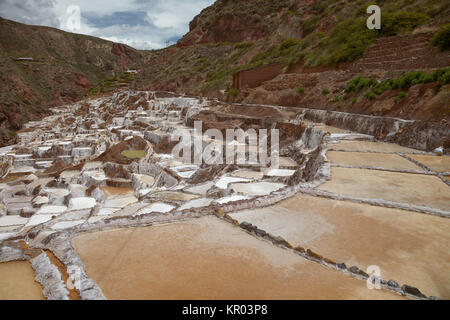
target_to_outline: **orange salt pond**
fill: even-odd
[[[229,223],[212,216],[176,223],[148,227],[113,230],[81,235],[73,240],[74,248],[85,264],[87,273],[99,286],[108,299],[403,299],[400,295],[384,290],[368,290],[365,282],[307,260],[291,251],[281,249],[268,242],[256,238]]]
[[[321,185],[318,189],[344,195],[363,198],[376,199],[382,199],[400,203],[414,204],[420,206],[426,206],[442,210],[448,210],[450,202],[450,188],[436,176],[373,170],[333,167],[331,170],[331,180]]]
[[[345,201],[341,201],[303,195],[297,195],[273,206],[259,209],[242,210],[229,215],[240,223],[246,221],[271,234],[284,238],[293,246],[302,246],[336,262],[345,262],[348,267],[355,265],[365,271],[371,265],[378,265],[382,278],[386,280],[393,279],[399,283],[415,286],[428,296],[433,295],[445,299],[450,299],[450,279],[448,272],[450,265],[450,219],[402,210],[386,208]]]
[[[28,261],[14,261],[12,262],[0,263],[0,300],[41,300],[45,299],[42,293],[42,289],[39,283],[34,280],[34,272]]]

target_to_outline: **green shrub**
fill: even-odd
[[[323,89],[322,91],[322,95],[327,95],[331,92],[327,89]]]
[[[277,50],[277,46],[273,45],[270,47],[265,51],[258,54],[254,56],[250,63],[250,65],[255,66],[259,66],[263,64],[269,57],[273,56],[276,50]]]
[[[289,39],[285,39],[280,45],[279,48],[280,52],[284,51],[288,49],[301,43],[301,41],[300,39],[290,38]]]
[[[446,72],[442,75],[441,76],[439,80],[441,83],[446,84],[450,84],[450,70]]]
[[[227,90],[227,96],[232,98],[236,98],[239,94],[241,92],[237,89],[233,88]]]
[[[302,41],[300,39],[290,38],[292,39],[287,39],[282,42],[279,46],[278,51],[276,54],[275,61],[281,62],[284,67],[290,68],[297,62],[302,59],[304,54],[301,49],[302,45]]]
[[[334,103],[336,103],[340,101],[340,100],[339,96],[337,96],[331,101]]]
[[[436,81],[440,81],[441,77],[447,72],[450,71],[450,68],[440,68],[436,70],[432,73],[433,80],[434,79]]]
[[[415,12],[398,12],[394,13],[386,13],[382,15],[382,26],[379,32],[379,36],[391,36],[399,34],[408,31],[412,30],[428,21],[430,18],[426,14]]]
[[[376,96],[372,91],[369,91],[365,93],[365,97],[369,100],[373,100],[377,97]]]
[[[429,81],[429,79],[426,73],[422,71],[414,71],[408,73],[401,77],[392,81],[392,88],[395,89],[406,89],[412,86],[420,83],[424,83],[425,81]]]
[[[407,97],[407,93],[402,91],[402,92],[399,93],[398,96],[399,99],[403,99]]]
[[[366,17],[353,18],[344,20],[334,28],[328,37],[324,39],[314,51],[307,62],[308,64],[319,65],[338,65],[343,62],[350,62],[362,58],[367,49],[373,42],[376,38],[395,35],[412,30],[428,21],[430,17],[425,14],[414,12],[397,12],[391,13],[387,12],[382,15],[382,26],[380,30],[369,30],[366,25]]]
[[[424,73],[421,78],[421,82],[424,83],[430,83],[434,81],[435,81],[432,75],[433,74],[430,74]]]
[[[377,34],[367,28],[365,19],[347,19],[341,23],[331,32],[330,36],[322,46],[327,47],[330,54],[328,59],[322,60],[332,65],[337,65],[342,62],[349,62],[362,58],[370,43],[371,45]]]
[[[320,20],[320,16],[314,16],[310,18],[303,21],[302,23],[303,35],[305,36],[310,34],[313,32],[317,25]]]
[[[320,14],[324,12],[327,9],[328,5],[328,1],[318,0],[316,0],[311,6],[311,10],[315,11]]]
[[[353,91],[360,91],[358,90],[369,88],[373,86],[378,84],[377,79],[373,78],[368,79],[360,76],[351,80],[348,84],[344,90],[347,93]]]
[[[297,90],[298,93],[300,94],[304,94],[305,92],[305,88],[303,87],[299,87]]]
[[[235,45],[236,50],[237,49],[247,49],[253,47],[254,43],[255,42],[242,42]]]
[[[386,80],[388,81],[383,81],[379,83],[376,84],[372,89],[372,90],[375,94],[379,95],[391,89],[392,89],[392,84],[390,80]]]
[[[431,75],[434,80],[437,81],[441,82],[443,84],[449,84],[450,82],[450,68],[441,69],[443,68],[439,69],[438,69],[434,72]]]
[[[414,71],[407,73],[400,77],[395,79],[390,79],[379,82],[374,78],[370,78],[370,79],[359,76],[354,78],[349,82],[344,90],[347,93],[354,91],[359,91],[365,89],[371,89],[372,93],[379,95],[389,90],[401,89],[405,90],[417,84],[426,83],[437,81],[444,85],[450,83],[450,68],[441,68],[430,74],[422,71]]]
[[[357,102],[357,98],[355,96],[351,101],[352,104],[355,104]]]

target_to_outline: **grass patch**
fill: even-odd
[[[351,80],[347,85],[344,91],[348,93],[353,91],[357,92],[366,89],[370,89],[374,94],[379,95],[389,90],[401,89],[406,90],[417,84],[429,83],[437,81],[444,85],[450,83],[450,68],[441,68],[431,73],[427,73],[423,71],[417,71],[409,72],[398,78],[386,80],[379,82],[374,78],[357,77]]]
[[[353,18],[347,19],[336,26],[328,37],[323,40],[310,56],[307,65],[338,65],[343,62],[351,62],[361,58],[376,38],[396,35],[410,31],[427,22],[429,18],[426,14],[415,12],[395,12],[393,13],[384,13],[382,17],[382,28],[379,30],[369,30],[366,25],[366,17],[362,18]]]
[[[365,96],[368,100],[372,100],[376,99],[376,95],[371,91],[367,91],[369,92],[366,92]]]
[[[143,150],[125,150],[121,152],[122,155],[130,159],[140,159],[145,157],[146,156],[146,152]]]
[[[254,42],[241,42],[243,43],[239,43],[235,45],[235,48],[238,49],[246,49],[250,48],[254,46]]]
[[[379,31],[379,36],[383,37],[396,35],[405,32],[410,31],[423,24],[427,22],[430,18],[429,16],[423,13],[417,12],[397,12],[393,13],[387,13],[382,15],[382,27]]]
[[[227,101],[233,100],[238,96],[240,92],[239,90],[234,88],[231,88],[226,90],[227,97]]]
[[[86,92],[87,96],[95,95],[109,92],[113,90],[119,83],[123,83],[128,84],[134,81],[136,74],[130,73],[125,73],[125,72],[119,74],[112,78],[106,79],[95,86],[91,88]]]
[[[407,97],[407,93],[402,91],[402,92],[399,93],[398,97],[399,99],[403,99]]]
[[[441,28],[433,37],[431,41],[432,45],[437,46],[441,51],[445,51],[450,49],[450,23],[446,25],[441,27]]]
[[[339,102],[340,101],[340,97],[338,96],[336,96],[333,100],[332,98],[332,102],[335,103]]]
[[[319,56],[316,64],[321,65],[338,65],[342,62],[348,62],[356,60],[362,57],[367,50],[368,46],[372,44],[377,35],[377,33],[372,30],[367,29],[365,19],[355,18],[357,19],[349,19],[341,23],[332,31],[330,35],[325,41],[321,42],[318,49],[316,49],[316,54],[321,54],[318,52],[323,51],[323,54]]]

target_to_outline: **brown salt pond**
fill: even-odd
[[[45,299],[42,293],[42,289],[39,283],[34,280],[34,272],[29,262],[25,261],[12,261],[14,262],[0,263],[0,300],[43,300]]]
[[[332,163],[349,166],[366,167],[372,167],[389,169],[396,170],[411,170],[420,171],[424,172],[425,170],[420,167],[412,162],[398,155],[394,154],[389,154],[379,153],[375,154],[371,153],[351,152],[346,152],[330,151],[326,154],[328,158]]]
[[[345,262],[349,267],[355,265],[364,270],[372,264],[380,267],[382,277],[387,280],[394,279],[401,285],[405,283],[419,288],[424,294],[438,296],[445,299],[450,299],[450,251],[450,223],[449,219],[406,211],[314,197],[306,195],[298,195],[271,207],[253,210],[244,210],[230,215],[240,222],[247,221],[274,235],[283,237],[294,246],[301,246],[337,262]]]
[[[422,153],[421,151],[409,148],[404,147],[394,144],[381,142],[361,141],[346,141],[341,141],[336,144],[329,144],[330,149],[348,151],[374,152],[385,153],[393,153],[397,152],[408,153]]]
[[[108,299],[403,299],[398,294],[383,290],[368,290],[365,282],[307,260],[290,251],[279,248],[270,243],[256,238],[229,223],[212,216],[183,222],[132,229],[122,229],[82,235],[73,240],[74,248],[85,264],[87,273],[100,287]]]
[[[319,125],[314,127],[315,129],[331,133],[350,133],[350,131],[342,129],[335,127],[323,125]]]
[[[296,163],[293,159],[292,159],[288,157],[279,157],[279,165],[282,169],[283,167],[290,168],[294,168],[298,167],[297,161]]]
[[[438,172],[450,172],[450,156],[444,156],[422,155],[411,155],[410,157],[415,160],[423,164],[432,170]]]
[[[134,194],[134,189],[132,188],[122,188],[118,187],[102,186],[101,189],[105,194],[106,198],[109,199],[117,197],[126,196],[133,196]]]
[[[437,176],[393,172],[361,169],[333,167],[331,169],[331,180],[320,186],[318,189],[349,196],[359,197],[373,199],[382,199],[402,203],[412,204],[422,206],[426,206],[443,210],[449,210],[450,198],[450,188],[441,180]]]
[[[159,192],[153,193],[148,197],[164,201],[188,201],[199,198],[199,195],[190,194],[182,192],[172,191],[161,191],[163,192]]]

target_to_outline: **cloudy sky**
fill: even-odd
[[[203,9],[212,4],[215,0],[71,0],[0,0],[0,17],[28,24],[49,26],[68,31],[96,36],[113,41],[127,44],[138,49],[158,49],[174,43],[189,30],[189,22]],[[80,19],[76,18],[78,10],[80,14]]]

